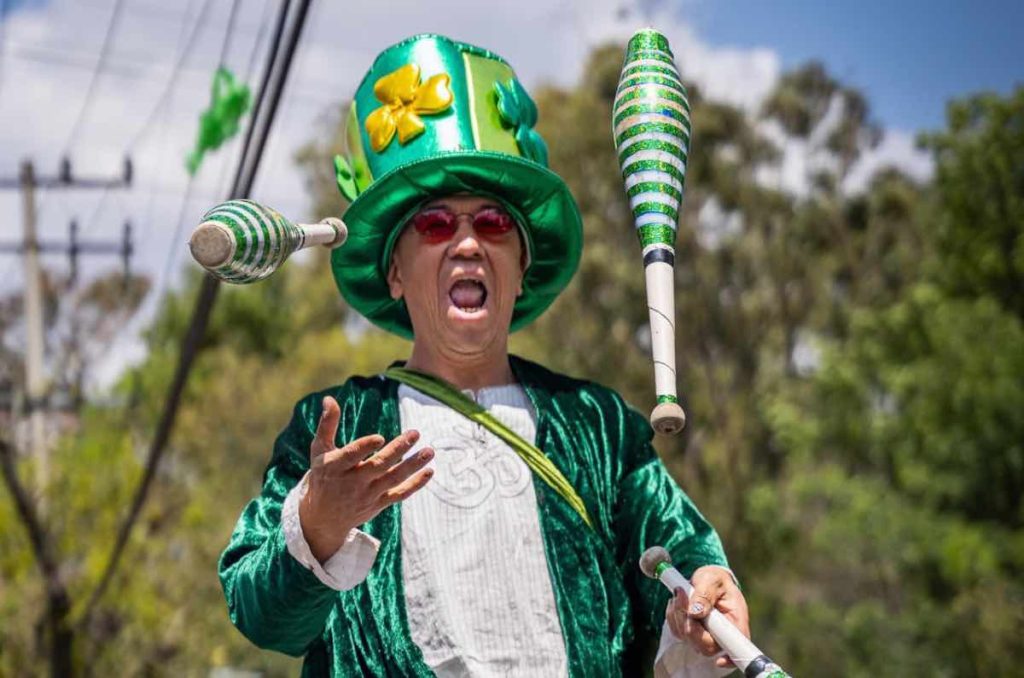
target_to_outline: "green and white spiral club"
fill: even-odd
[[[673,256],[679,210],[682,201],[690,134],[690,109],[685,88],[678,74],[667,38],[649,27],[636,32],[629,41],[613,109],[613,130],[618,158],[636,227],[646,255],[658,248]]]
[[[690,109],[685,88],[678,74],[668,40],[655,29],[645,28],[636,32],[628,43],[613,109],[613,136],[635,227],[641,243],[647,289],[657,401],[651,420],[655,429],[663,433],[678,433],[686,423],[676,395],[675,350],[674,268],[676,232],[684,186],[690,134]]]
[[[190,249],[197,262],[222,281],[237,284],[251,283],[269,277],[294,251],[319,244],[334,247],[341,246],[347,235],[347,228],[338,218],[328,218],[317,224],[296,224],[286,219],[276,211],[251,200],[238,199],[219,204],[207,212],[202,222],[194,231],[189,242]]]

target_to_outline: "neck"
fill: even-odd
[[[427,345],[416,341],[406,367],[427,373],[442,378],[460,389],[476,390],[486,387],[508,384],[515,381],[508,359],[507,343],[503,343],[499,346],[478,352],[462,353],[455,351],[448,351]]]

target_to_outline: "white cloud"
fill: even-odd
[[[931,155],[922,149],[917,148],[914,134],[902,130],[890,129],[885,131],[883,138],[878,146],[864,154],[851,171],[844,185],[844,190],[850,193],[857,193],[863,191],[875,172],[886,167],[895,167],[921,183],[930,179],[934,170],[934,165]]]
[[[742,232],[743,224],[742,215],[737,211],[724,211],[716,196],[711,196],[702,206],[698,214],[696,235],[701,246],[712,251],[717,250],[721,245]]]

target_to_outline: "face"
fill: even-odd
[[[430,202],[406,225],[395,246],[388,278],[392,299],[404,298],[410,315],[417,343],[423,342],[440,352],[475,353],[506,345],[514,303],[522,289],[525,254],[515,222],[495,200],[459,194]]]

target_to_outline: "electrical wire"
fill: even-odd
[[[277,127],[279,132],[271,138],[265,156],[265,162],[270,165],[280,152],[280,148],[283,142],[280,130],[286,128],[296,106],[299,102],[298,98],[292,95],[292,87],[289,87],[280,113]],[[301,73],[304,60],[308,58],[308,50],[305,49],[306,45],[300,45],[296,58],[297,70]],[[318,17],[323,12],[325,5],[321,3],[312,6],[310,23],[314,26],[318,25]],[[326,99],[332,104],[337,102],[333,99]],[[260,187],[262,182],[256,182],[256,187]]]
[[[170,281],[172,269],[178,260],[177,255],[180,249],[177,244],[180,240],[188,210],[192,192],[197,174],[191,174],[187,182],[184,196],[176,219],[174,229],[161,275],[155,288],[155,298],[159,304],[163,298]],[[232,0],[232,2],[219,59],[218,68],[224,68],[235,26],[235,21],[239,0]],[[259,47],[258,43],[254,44],[253,53]]]
[[[89,82],[85,97],[64,146],[65,155],[69,154],[75,143],[86,115],[95,97],[98,83],[105,67],[107,58],[112,48],[116,31],[119,24],[125,2],[121,0],[115,0],[115,4],[107,27],[99,57]]]
[[[0,0],[0,91],[2,93],[4,77],[4,53],[6,49],[6,20],[6,0]]]
[[[233,0],[230,8],[228,20],[225,32],[225,36],[223,41],[218,64],[219,67],[224,67],[230,50],[230,46],[235,27],[235,22],[237,15],[237,11],[239,4],[239,0]]]
[[[147,134],[159,115],[164,109],[176,85],[187,57],[191,54],[209,11],[213,4],[211,0],[204,0],[198,16],[186,44],[178,53],[170,75],[162,93],[149,113],[146,117],[144,122],[126,146],[126,153],[130,154],[138,144]]]
[[[200,24],[212,0],[207,0],[196,20],[188,39],[188,44],[185,43],[192,7],[192,0],[191,0],[181,18],[181,24],[177,41],[175,64],[169,77],[162,94],[161,99],[173,88],[181,71],[182,57],[188,50],[199,31]],[[108,187],[104,189],[93,210],[84,223],[82,231],[83,236],[89,233],[98,220],[112,189]],[[167,107],[160,107],[159,102],[154,112],[162,110],[163,116],[161,128],[166,129],[169,111]],[[126,158],[131,155],[133,149],[130,144],[125,153]],[[152,205],[152,192],[149,199]],[[165,138],[165,145],[170,141]],[[144,226],[149,223],[148,219]]]
[[[134,525],[138,520],[174,426],[180,400],[212,311],[219,287],[215,278],[204,276],[186,334],[183,338],[178,361],[146,460],[143,476],[133,498],[128,514],[120,527],[113,547],[98,583],[86,603],[76,624],[80,628],[87,626],[93,611],[112,581]],[[266,117],[251,117],[246,140],[254,145],[252,152],[242,153],[252,167],[240,167],[228,197],[247,194],[251,188],[251,182],[259,165],[261,154],[276,112],[276,101],[280,98],[308,12],[310,0],[298,0],[299,5],[282,47],[282,33],[289,14],[290,0],[284,0],[275,27],[273,47],[267,61],[264,83],[257,96],[257,111],[263,99],[271,99]],[[280,64],[276,69],[279,53],[281,57]],[[250,130],[259,127],[258,133]],[[269,77],[272,70],[276,77]]]
[[[112,48],[116,31],[123,13],[124,0],[115,0],[115,4],[109,20],[107,26],[99,56],[93,69],[85,95],[69,134],[65,142],[62,155],[67,158],[75,145],[83,123],[95,97],[98,83],[107,65],[107,59]],[[51,195],[47,192],[43,196],[40,202],[40,206],[45,205]],[[105,197],[107,188],[105,189],[101,201]]]

